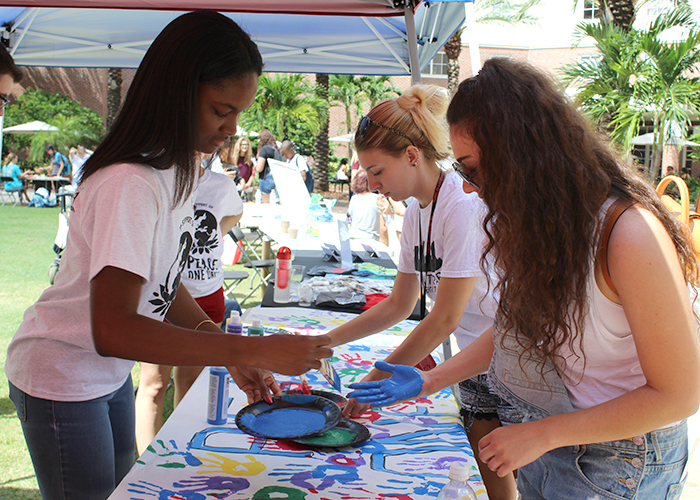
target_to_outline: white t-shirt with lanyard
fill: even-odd
[[[461,278],[476,277],[477,281],[458,328],[454,332],[459,348],[463,349],[492,326],[497,304],[491,294],[487,294],[487,281],[479,264],[486,238],[481,224],[487,211],[485,205],[476,193],[464,194],[461,179],[457,173],[451,172],[445,174],[443,182],[438,193],[434,211],[432,202],[422,209],[419,203],[411,203],[405,212],[401,240],[401,253],[397,270],[404,273],[415,273],[420,283],[424,284],[427,296],[435,300],[440,278]],[[421,259],[417,258],[421,247],[428,272],[422,275],[418,271]],[[428,232],[430,232],[431,251],[430,260],[425,260]]]
[[[295,154],[293,158],[289,160],[289,165],[297,171],[300,172],[309,171],[308,165],[304,157],[299,154]]]
[[[9,346],[5,369],[8,379],[19,389],[37,398],[59,401],[86,401],[106,395],[120,388],[130,374],[134,361],[100,355],[96,352],[91,332],[90,313],[90,281],[105,267],[110,266],[125,270],[142,278],[138,314],[162,321],[176,295],[182,272],[187,262],[193,239],[193,209],[192,198],[185,199],[180,205],[172,207],[175,178],[175,169],[159,170],[143,165],[119,164],[101,169],[82,183],[73,201],[67,244],[54,285],[44,291],[38,301],[25,312],[24,319]]]
[[[223,217],[239,215],[243,212],[243,203],[239,195],[234,180],[225,175],[206,170],[200,178],[195,204],[194,228],[194,240],[187,265],[182,275],[182,284],[186,286],[191,295],[195,298],[205,297],[219,290],[223,285],[224,280],[221,259],[223,252],[223,235],[220,228],[220,222]]]

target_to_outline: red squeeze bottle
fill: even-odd
[[[275,302],[282,303],[290,302],[290,277],[292,266],[292,255],[291,250],[287,247],[283,246],[278,249],[275,267],[275,282],[273,298]]]

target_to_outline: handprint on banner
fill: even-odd
[[[169,443],[173,449],[168,448],[163,440],[155,440],[156,446],[149,445],[146,451],[154,454],[159,457],[166,460],[161,463],[156,463],[156,466],[167,468],[184,468],[188,466],[195,467],[201,465],[201,461],[189,451],[180,451],[175,441],[170,439]],[[135,463],[144,464],[142,460],[138,459]]]
[[[221,472],[237,476],[254,476],[259,474],[266,469],[266,466],[260,462],[252,455],[246,455],[245,458],[249,460],[245,462],[232,459],[216,453],[207,454],[215,459],[202,458],[202,462],[209,462],[203,464],[202,468],[207,468],[210,470],[198,473],[208,473],[212,471]]]
[[[212,476],[208,477],[197,477],[178,481],[172,484],[172,489],[165,488],[142,480],[135,483],[129,483],[128,493],[143,496],[130,497],[134,500],[145,500],[151,497],[155,497],[159,500],[207,500],[213,498],[226,498],[249,487],[250,483],[244,478],[220,476]]]

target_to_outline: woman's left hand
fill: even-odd
[[[262,399],[270,402],[270,391],[276,396],[281,396],[282,392],[273,375],[269,371],[254,367],[248,366],[236,366],[227,368],[233,379],[240,389],[245,392],[248,398],[248,403],[251,404]]]
[[[486,465],[500,477],[504,477],[509,473],[534,461],[550,450],[547,434],[546,424],[542,424],[542,420],[499,427],[488,434],[479,441],[479,457]]]

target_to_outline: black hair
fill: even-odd
[[[15,63],[13,58],[4,45],[0,43],[0,74],[8,74],[12,76],[14,82],[18,83],[22,80],[23,76],[23,72],[19,69]]]
[[[173,204],[177,204],[190,195],[198,174],[195,154],[198,137],[196,104],[198,88],[202,84],[216,85],[228,80],[241,78],[253,73],[261,76],[263,66],[262,57],[255,43],[232,19],[213,11],[195,11],[180,16],[167,25],[150,46],[137,71],[121,110],[111,129],[84,166],[84,173],[81,182],[100,169],[120,162],[144,164],[159,170],[166,170],[174,166],[176,170],[176,183]]]

